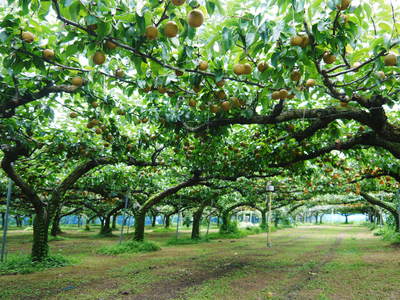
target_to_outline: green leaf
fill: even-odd
[[[222,31],[222,47],[224,52],[226,52],[231,48],[233,44],[232,31],[226,27],[224,27]]]
[[[215,4],[213,1],[206,1],[206,9],[208,14],[211,15],[214,13],[216,5]]]

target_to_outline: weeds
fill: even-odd
[[[130,242],[125,242],[120,244],[109,246],[105,246],[101,248],[97,251],[97,253],[107,255],[116,255],[125,253],[129,253],[150,252],[157,251],[161,249],[157,244],[150,242],[146,242],[128,241]]]
[[[379,228],[378,230],[374,231],[374,235],[377,236],[381,236],[383,240],[391,242],[393,244],[400,244],[400,233],[398,232],[396,232],[395,228],[392,226],[386,225],[384,226]],[[376,226],[373,228],[377,228]]]
[[[205,242],[209,242],[211,240],[207,237],[205,238],[194,239],[188,238],[177,238],[179,239],[174,238],[166,242],[167,245],[184,245],[197,244]]]
[[[71,264],[70,260],[60,255],[52,255],[48,257],[43,261],[39,262],[32,262],[32,261],[30,256],[12,256],[5,262],[0,264],[0,275],[23,274],[31,273],[51,268],[63,267]]]

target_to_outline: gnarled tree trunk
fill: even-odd
[[[166,214],[164,217],[164,226],[165,228],[169,228],[170,226],[170,219],[171,215],[170,214]]]
[[[221,222],[222,220],[220,227],[220,231],[221,233],[228,232],[229,228],[230,220],[230,215],[229,211],[223,211],[221,215]]]
[[[110,225],[111,223],[111,215],[105,215],[107,216],[103,219],[100,231],[100,233],[98,234],[106,236],[112,235],[112,229]]]
[[[205,207],[203,204],[202,206],[197,209],[193,214],[193,219],[192,228],[191,239],[199,239],[200,237],[200,227],[203,211]]]
[[[55,236],[54,237],[62,233],[60,226],[61,216],[61,209],[57,209],[56,213],[53,219],[51,230],[51,236]]]
[[[117,218],[117,214],[116,214],[112,216],[112,230],[116,230],[117,229],[116,226]]]
[[[17,214],[14,218],[15,218],[17,228],[18,227],[22,227],[22,219],[21,215]]]
[[[37,211],[33,221],[33,240],[31,258],[32,256],[32,261],[43,261],[47,257],[49,252],[48,241],[48,236],[49,224],[47,211],[44,207],[39,211]]]
[[[135,221],[134,228],[135,226],[134,239],[136,241],[143,241],[144,239],[145,223],[146,211],[142,210],[139,210],[135,215]]]

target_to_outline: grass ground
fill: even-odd
[[[251,300],[276,299],[400,299],[400,249],[392,246],[376,237],[363,226],[351,225],[319,225],[280,230],[272,234],[273,248],[266,248],[266,234],[253,235],[240,239],[225,239],[190,245],[167,246],[166,242],[174,236],[174,232],[148,232],[146,238],[159,244],[163,249],[156,252],[115,256],[107,256],[96,254],[98,248],[118,242],[118,237],[104,238],[95,237],[95,232],[82,232],[75,230],[70,230],[64,235],[65,239],[51,242],[52,253],[61,253],[76,260],[75,265],[23,275],[0,276],[0,299],[152,299],[156,300],[169,299],[189,299],[193,300],[210,299],[247,299]],[[29,253],[31,233],[18,231],[11,232],[9,251],[13,253]],[[190,233],[184,232],[181,237],[187,237]]]

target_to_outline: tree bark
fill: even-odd
[[[49,225],[47,212],[45,208],[43,208],[39,211],[37,211],[33,221],[33,241],[31,257],[32,257],[32,261],[43,261],[47,257],[49,252],[48,243],[48,235]]]
[[[156,225],[156,221],[157,215],[152,215],[152,225],[150,226],[155,227]]]
[[[92,217],[87,219],[86,222],[85,227],[85,231],[90,231],[90,226],[89,224],[94,221],[94,219],[98,216],[94,216]]]
[[[52,222],[51,233],[49,234],[54,237],[62,233],[60,226],[61,216],[61,209],[59,209],[57,210]]]
[[[14,217],[16,222],[16,226],[18,227],[22,227],[22,223],[21,216],[18,214],[17,213]]]
[[[197,185],[200,181],[199,174],[195,173],[193,177],[179,184],[165,190],[155,195],[151,196],[148,200],[144,202],[142,206],[135,215],[135,229],[134,240],[139,241],[143,241],[144,239],[145,217],[148,210],[155,205],[165,198],[176,193],[182,189],[193,186]]]
[[[169,228],[170,226],[170,219],[171,215],[170,214],[166,214],[168,215],[165,215],[164,220],[164,226],[165,228]]]
[[[220,231],[221,233],[228,232],[230,221],[229,215],[229,211],[223,211],[221,215],[221,222],[222,220],[220,227]]]
[[[191,239],[199,239],[200,237],[200,228],[201,220],[204,208],[206,207],[202,205],[202,206],[197,209],[193,214],[193,219],[192,228]]]
[[[260,228],[264,230],[266,230],[268,228],[267,219],[267,210],[260,210],[261,216],[261,221]]]
[[[361,196],[370,203],[378,206],[382,208],[383,208],[391,213],[395,221],[395,228],[396,232],[400,232],[400,225],[399,214],[396,209],[387,203],[384,202],[366,193],[361,192]],[[374,218],[374,216],[375,215],[371,214],[371,217]]]
[[[145,223],[146,211],[144,210],[139,210],[135,215],[135,222],[134,227],[135,225],[134,240],[137,241],[143,241],[144,239]]]
[[[112,216],[112,230],[116,230],[117,229],[116,226],[117,218],[117,214],[116,214]]]
[[[315,224],[318,224],[318,216],[320,215],[316,214],[315,215]]]
[[[99,234],[102,235],[107,236],[112,235],[112,229],[110,225],[111,223],[111,215],[106,215],[102,223],[101,229]]]

